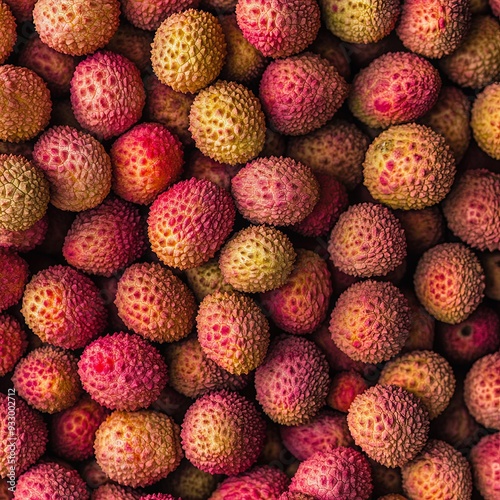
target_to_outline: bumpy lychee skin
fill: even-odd
[[[452,186],[456,170],[454,157],[444,137],[425,125],[411,124],[393,126],[383,132],[372,142],[367,151],[363,165],[364,183],[373,197],[378,201],[395,209],[421,209],[436,204],[445,198]]]
[[[329,328],[333,340],[339,349],[356,361],[361,361],[367,363],[378,363],[389,359],[400,352],[409,334],[410,324],[409,308],[407,300],[399,289],[390,282],[380,282],[369,280],[356,283],[349,288],[339,297],[332,312]]]
[[[262,225],[260,226],[251,226],[238,232],[225,244],[220,253],[219,264],[224,280],[237,290],[249,293],[269,291],[284,285],[291,274],[296,257],[296,253],[290,240],[283,232],[271,227]]]
[[[1,248],[24,253],[32,250],[42,243],[46,235],[48,227],[48,217],[45,215],[30,227],[21,231],[12,231],[0,228],[0,248]]]
[[[119,315],[126,325],[140,335],[149,340],[162,343],[176,341],[188,335],[194,326],[194,319],[196,308],[195,298],[189,288],[176,276],[169,270],[159,264],[151,263],[138,263],[132,265],[125,270],[118,283],[115,301]]]
[[[51,424],[51,443],[52,449],[56,454],[65,459],[78,461],[87,459],[93,456],[93,446],[96,430],[105,419],[110,412],[97,403],[88,396],[83,396],[74,406],[54,415]]]
[[[334,374],[326,401],[329,406],[336,410],[347,413],[352,402],[356,396],[363,393],[369,386],[369,384],[361,374],[353,370],[343,371]]]
[[[355,124],[339,119],[335,119],[323,127],[307,135],[289,138],[287,149],[287,155],[309,166],[316,173],[322,173],[331,175],[347,187],[348,191],[353,189],[362,181],[362,165],[370,140]]]
[[[325,356],[313,342],[301,337],[293,336],[280,336],[271,346],[263,364],[257,368],[255,375],[256,398],[267,415],[274,421],[282,425],[299,425],[307,422],[313,418],[324,404],[330,383],[329,374],[329,367]]]
[[[278,500],[314,500],[317,498],[313,496],[305,493],[299,492],[291,492],[287,491],[278,497]]]
[[[194,177],[198,179],[206,179],[216,184],[220,187],[229,191],[231,187],[231,179],[241,166],[231,166],[225,163],[221,163],[203,154],[196,148],[189,156],[184,173],[185,178],[189,178]]]
[[[41,169],[21,155],[10,155],[0,154],[0,228],[11,231],[21,231],[29,229],[45,215],[49,201],[49,183]]]
[[[16,29],[17,27],[15,18],[8,4],[1,0],[0,5],[0,64],[3,64],[13,50],[17,37]]]
[[[2,339],[2,345],[0,345],[0,377],[4,376],[8,373],[13,370],[15,366],[24,353],[28,346],[26,334],[20,324],[13,316],[5,314],[0,314],[0,335]]]
[[[199,5],[199,0],[162,0],[154,2],[145,2],[141,0],[121,0],[122,13],[130,23],[139,28],[145,30],[156,31],[162,22],[168,17],[174,14],[190,8],[195,8]]]
[[[19,477],[17,481],[14,498],[26,500],[36,500],[42,498],[64,498],[70,500],[90,500],[90,495],[87,486],[76,470],[67,465],[62,465],[55,462],[44,462],[36,465]]]
[[[83,347],[104,331],[107,323],[107,312],[104,301],[97,286],[88,277],[68,266],[57,265],[45,269],[34,275],[27,285],[24,293],[21,311],[28,326],[43,342],[68,349],[78,349]]]
[[[109,198],[100,205],[90,210],[83,212],[76,217],[65,238],[63,248],[63,256],[69,264],[85,272],[109,277],[139,258],[146,249],[146,236],[139,210],[131,204],[123,200]]]
[[[153,493],[155,494],[141,495],[138,500],[180,500],[182,499],[176,498],[175,499],[172,495],[165,493]]]
[[[16,366],[12,380],[17,393],[27,401],[33,408],[46,413],[56,413],[72,406],[80,397],[82,389],[77,370],[77,358],[65,350],[52,346],[44,346],[36,349],[27,354]]]
[[[114,483],[108,482],[98,487],[92,491],[92,500],[139,500],[141,496],[140,490],[128,487],[120,486]],[[108,479],[106,475],[106,477],[109,482],[109,477]]]
[[[228,192],[209,181],[192,178],[188,180],[179,182],[157,197],[150,208],[148,220],[148,234],[151,247],[161,261],[166,265],[180,269],[188,269],[198,266],[212,258],[226,240],[233,228],[236,212],[233,200]]]
[[[457,49],[467,34],[470,24],[471,15],[469,2],[465,0],[453,0],[424,2],[420,0],[410,0],[403,3],[400,21],[396,30],[399,37],[405,46],[411,51],[429,58],[440,58],[451,53]]]
[[[500,432],[485,436],[472,448],[469,456],[472,467],[474,479],[474,484],[483,496],[485,500],[495,500],[500,494],[500,482],[498,474],[500,466]]]
[[[249,163],[234,176],[231,182],[231,191],[236,203],[236,207],[243,216],[255,224],[266,224],[283,226],[290,225],[300,222],[311,213],[319,198],[319,183],[310,168],[290,158],[272,156],[268,158],[259,158]]]
[[[287,281],[283,286],[265,293],[260,296],[264,308],[268,313],[273,322],[282,330],[289,333],[298,334],[308,334],[316,330],[326,317],[332,292],[331,277],[326,262],[316,253],[308,250],[298,249],[295,265]]]
[[[382,385],[397,385],[418,396],[427,408],[430,419],[436,418],[448,405],[455,389],[455,378],[451,365],[441,356],[433,351],[422,350],[410,352],[391,361],[385,365],[378,381]]]
[[[110,151],[113,168],[113,191],[127,201],[139,204],[150,204],[159,193],[178,180],[182,172],[182,167],[184,162],[182,145],[178,138],[163,125],[155,123],[142,123],[127,131],[115,141]]]
[[[402,467],[403,487],[406,494],[411,498],[417,498],[423,500],[431,500],[437,498],[443,498],[470,499],[472,491],[472,477],[469,463],[462,454],[444,441],[436,440],[430,440],[420,454],[409,463]]]
[[[80,125],[95,135],[107,139],[122,134],[140,119],[145,105],[145,92],[139,69],[132,62],[122,55],[107,51],[102,51],[89,56],[77,65],[71,81],[70,98],[74,114]]]
[[[443,86],[437,101],[433,108],[420,119],[421,123],[428,126],[445,137],[454,154],[457,164],[460,162],[468,148],[471,136],[470,119],[471,101],[461,90],[456,87],[450,86]]]
[[[213,85],[201,91],[196,97],[191,107],[189,116],[190,124],[189,129],[197,147],[203,154],[222,163],[233,165],[246,162],[257,156],[264,146],[266,126],[260,100],[248,89],[244,85],[233,82],[219,81]]]
[[[49,123],[52,107],[50,92],[44,80],[33,71],[27,68],[7,64],[0,66],[0,107],[4,110],[0,124],[0,140],[17,143],[31,139],[43,130]]]
[[[399,17],[400,11],[400,3],[396,0],[380,1],[382,0],[366,0],[353,4],[348,0],[320,0],[320,4],[324,21],[327,28],[335,35],[345,42],[366,44],[376,42],[388,35],[394,28]]]
[[[340,215],[339,219],[333,229],[328,242],[328,250],[334,265],[344,273],[360,277],[382,276],[392,271],[402,264],[406,256],[406,243],[404,231],[399,221],[390,209],[380,204],[362,203],[350,206],[347,211]]]
[[[323,410],[309,422],[298,426],[280,426],[280,434],[284,445],[297,459],[301,461],[309,459],[313,454],[319,451],[323,452],[327,452],[334,448],[341,446],[352,446],[354,443],[349,431],[347,424],[346,415],[328,410]]]
[[[57,51],[74,56],[80,56],[92,53],[96,50],[105,46],[109,41],[118,27],[120,12],[120,2],[116,0],[105,0],[101,1],[91,0],[38,0],[33,11],[33,18],[36,29],[42,41]]]
[[[236,290],[229,284],[224,281],[217,259],[212,259],[207,262],[197,267],[185,270],[185,272],[188,283],[196,298],[200,303],[206,296],[216,292],[232,292]]]
[[[37,0],[4,0],[5,3],[8,4],[18,23],[23,23],[23,22],[31,20],[32,16],[32,12],[35,4]]]
[[[485,169],[466,170],[463,175],[457,180],[449,194],[442,204],[443,210],[448,226],[456,236],[474,248],[491,251],[500,250],[500,175]]]
[[[500,25],[498,20],[488,15],[479,15],[472,19],[471,28],[459,47],[451,54],[441,59],[440,66],[443,72],[455,83],[463,87],[482,88],[499,78],[500,70]]]
[[[224,389],[233,390],[240,390],[248,383],[248,377],[233,375],[225,370],[206,355],[199,342],[196,337],[191,337],[181,342],[177,342],[167,347],[165,354],[169,369],[169,385],[182,394],[191,398],[197,398],[211,391]]]
[[[246,374],[258,367],[263,361],[266,355],[269,344],[269,323],[255,301],[249,297],[240,293],[233,293],[215,292],[207,297],[201,302],[196,319],[198,339],[206,355],[225,370],[236,375]]]
[[[17,477],[32,465],[38,461],[45,451],[48,440],[48,434],[47,427],[41,415],[38,411],[32,409],[21,398],[14,396],[15,407],[12,408],[12,396],[0,393],[0,437],[2,444],[2,453],[0,456],[0,478],[7,478],[11,470],[10,467],[14,464],[15,475]],[[9,463],[10,451],[13,447],[7,448],[6,444],[11,444],[15,443],[15,459],[13,464]],[[8,428],[14,423],[15,427],[15,438],[11,441],[13,437]],[[11,413],[14,409],[14,415]]]
[[[465,380],[464,387],[464,399],[468,409],[477,422],[489,428],[500,430],[500,351],[485,356],[476,361],[468,373]]]
[[[98,403],[111,409],[132,411],[141,408],[146,408],[158,398],[167,381],[167,367],[162,357],[156,348],[147,341],[136,335],[119,332],[99,338],[86,347],[78,364],[78,371],[84,388]]]
[[[356,397],[349,409],[348,418],[348,425],[355,442],[368,456],[386,467],[401,467],[416,456],[422,449],[426,443],[429,430],[429,416],[423,404],[417,396],[397,386],[383,386],[378,384]]]
[[[4,311],[8,308],[17,304],[23,295],[24,289],[29,277],[29,270],[28,263],[16,253],[0,249],[0,257],[2,264],[0,271],[0,288],[3,292],[0,296],[0,311]]]
[[[175,91],[187,93],[195,93],[207,86],[218,76],[222,68],[226,54],[226,44],[221,25],[215,16],[210,13],[193,9],[189,9],[185,11],[173,14],[164,20],[156,31],[152,47],[151,59],[153,71],[161,82],[172,87]]]
[[[194,466],[188,460],[183,460],[178,468],[168,476],[167,482],[169,490],[172,494],[184,499],[198,500],[202,500],[209,497],[216,488],[219,481],[220,476],[210,474],[202,471]]]
[[[435,327],[436,321],[425,309],[420,303],[412,289],[406,288],[402,290],[408,301],[410,309],[410,334],[402,350],[403,353],[418,350],[433,350],[435,334]]]
[[[367,500],[371,497],[372,487],[371,469],[367,458],[359,451],[342,446],[331,450],[317,452],[301,463],[295,475],[293,476],[289,490],[310,494],[317,498],[324,500],[336,500],[341,498],[347,500]]]
[[[375,60],[366,68],[361,70],[355,78],[349,98],[349,107],[353,114],[363,122],[373,128],[386,128],[390,126],[412,121],[420,117],[430,110],[437,101],[441,85],[441,80],[438,72],[429,61],[413,53],[395,52],[382,55]]]
[[[466,320],[455,325],[440,323],[437,326],[438,339],[442,350],[447,359],[454,363],[461,364],[469,364],[486,355],[495,352],[500,346],[500,319],[497,313],[492,309],[482,304]]]
[[[490,156],[498,160],[500,159],[500,83],[493,83],[485,88],[477,97],[473,104],[472,113],[471,125],[474,137],[480,148]]]
[[[262,500],[277,499],[286,488],[289,482],[289,480],[285,473],[278,468],[267,466],[256,467],[245,473],[225,479],[218,487],[209,498],[209,500],[229,500],[237,498],[248,500]]]
[[[272,127],[282,134],[295,136],[306,134],[325,125],[333,116],[341,106],[348,94],[348,86],[333,65],[319,55],[308,52],[297,56],[294,56],[272,62],[265,70],[260,82],[259,95],[265,113]]]
[[[183,452],[181,447],[180,428],[171,417],[155,411],[141,410],[133,412],[115,411],[102,423],[96,432],[96,438],[94,444],[95,455],[98,463],[110,479],[126,486],[141,487],[155,483],[177,468],[183,456]]]
[[[101,203],[109,193],[111,188],[111,160],[101,143],[90,135],[68,126],[56,126],[46,131],[36,142],[33,153],[33,159],[35,163],[44,173],[50,185],[50,202],[59,209],[77,212],[93,208]]]
[[[462,322],[474,311],[482,300],[484,295],[485,281],[483,272],[479,260],[469,248],[460,243],[443,243],[432,248],[423,254],[418,263],[414,276],[415,291],[418,299],[430,314],[440,321],[453,324]]]
[[[218,392],[213,392],[200,398],[187,410],[182,425],[181,435],[183,448],[187,459],[199,469],[212,474],[222,474],[235,475],[245,471],[254,464],[263,447],[265,432],[265,422],[253,404],[242,396],[236,393],[223,390]]]
[[[236,6],[236,16],[238,24],[245,38],[266,57],[280,58],[289,56],[301,52],[312,43],[316,36],[320,26],[320,10],[315,0],[294,0],[290,1],[282,0],[239,0]]]

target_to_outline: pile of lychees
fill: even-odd
[[[17,0],[0,0],[0,500],[500,500],[500,0]]]

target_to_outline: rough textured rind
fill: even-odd
[[[477,360],[467,374],[464,385],[464,399],[468,409],[476,421],[488,428],[500,430],[500,350],[495,353],[489,354]]]
[[[94,445],[97,462],[110,479],[124,485],[133,487],[150,485],[162,479],[178,467],[183,456],[183,452],[181,447],[180,428],[171,417],[155,411],[143,410],[134,412],[114,411],[97,430]]]
[[[20,398],[15,396],[14,399],[15,406],[14,415],[12,415],[12,396],[8,396],[0,392],[0,442],[3,444],[0,456],[0,478],[7,478],[10,472],[10,468],[13,464],[9,463],[10,451],[3,443],[12,443],[9,428],[14,422],[16,435],[14,440],[15,448],[15,461],[14,465],[15,475],[17,477],[25,471],[32,465],[44,454],[48,440],[48,430],[41,414],[31,408]]]
[[[277,289],[266,292],[260,296],[261,304],[277,327],[286,332],[296,334],[308,334],[316,330],[326,317],[330,299],[332,293],[331,276],[326,263],[317,253],[308,250],[298,249],[295,265],[286,283]]]
[[[71,81],[70,99],[75,117],[81,126],[97,136],[106,139],[122,134],[140,119],[145,105],[146,96],[139,69],[132,62],[122,55],[107,51],[102,51],[89,56],[77,65]]]
[[[199,0],[157,0],[154,2],[146,2],[142,0],[121,0],[121,8],[123,14],[132,25],[144,30],[156,31],[164,20],[174,14],[190,8],[195,8],[199,5]]]
[[[65,237],[62,251],[65,259],[71,265],[90,274],[95,274],[109,277],[130,264],[141,256],[146,248],[146,236],[143,226],[143,222],[137,207],[121,199],[109,198],[96,208],[78,214]]]
[[[0,288],[1,292],[0,299],[0,311],[3,311],[17,304],[23,295],[24,290],[29,278],[29,267],[27,262],[15,252],[11,252],[0,248],[0,259],[2,266],[0,269]]]
[[[288,237],[282,232],[272,227],[262,226],[250,226],[236,233],[222,248],[219,259],[219,264],[224,280],[237,290],[249,293],[262,292],[275,289],[285,284],[292,271],[296,256],[293,246]]]
[[[494,83],[489,85],[479,94],[474,102],[472,109],[472,114],[471,125],[474,137],[481,149],[494,159],[500,160],[500,83]]]
[[[474,248],[491,251],[500,250],[500,175],[485,169],[466,170],[457,180],[451,191],[442,204],[443,212],[450,230],[463,241]]]
[[[402,350],[403,353],[418,350],[433,350],[435,333],[435,327],[436,321],[425,309],[418,300],[412,288],[403,288],[403,293],[407,299],[410,309],[410,334]]]
[[[225,163],[221,163],[204,155],[197,148],[191,152],[187,161],[184,176],[188,179],[192,177],[209,180],[225,190],[230,191],[231,185],[231,179],[241,166],[239,165],[231,166]]]
[[[335,266],[343,272],[355,276],[362,277],[383,276],[392,271],[402,264],[406,256],[406,243],[404,231],[399,221],[390,209],[380,204],[362,203],[349,206],[346,212],[341,214],[330,235],[328,245],[328,251]]]
[[[78,371],[83,387],[97,403],[111,409],[132,411],[148,407],[159,397],[168,380],[166,364],[158,350],[147,341],[136,335],[120,332],[98,338],[85,348],[78,363]]]
[[[332,381],[326,401],[329,406],[336,410],[347,413],[352,402],[358,394],[363,393],[369,386],[367,380],[359,373],[353,370],[341,371],[334,374],[332,378]]]
[[[184,161],[182,145],[178,138],[169,131],[167,127],[160,124],[150,123],[141,123],[125,133],[114,142],[110,152],[113,169],[113,191],[125,200],[139,204],[149,204],[163,191],[180,178]]]
[[[118,281],[116,297],[114,302],[117,307],[119,316],[129,328],[148,340],[162,343],[176,341],[187,336],[193,328],[196,309],[195,299],[190,289],[176,276],[171,271],[156,263],[137,263],[128,267]]]
[[[400,352],[409,335],[410,323],[409,307],[407,300],[399,289],[390,282],[379,282],[371,280],[356,283],[350,287],[339,297],[331,314],[329,329],[333,340],[338,348],[354,360],[369,363],[377,363],[388,360]]]
[[[42,498],[50,499],[63,498],[66,500],[90,500],[90,495],[87,486],[76,470],[67,465],[62,465],[55,462],[44,462],[36,465],[20,476],[17,480],[14,497],[15,500],[38,500]]]
[[[248,377],[233,375],[225,370],[206,355],[196,337],[191,337],[181,342],[177,342],[167,347],[165,354],[169,369],[169,385],[181,394],[194,399],[199,397],[210,391],[225,389],[232,390],[240,390],[248,383]]]
[[[354,3],[349,0],[319,0],[324,23],[331,32],[345,42],[365,44],[376,42],[388,35],[394,29],[400,13],[400,4],[398,0],[364,0]]]
[[[32,16],[32,12],[35,4],[37,0],[4,0],[5,3],[9,5],[18,23],[20,23],[31,20]]]
[[[274,421],[282,425],[299,425],[310,421],[324,404],[330,383],[329,374],[329,366],[325,356],[317,346],[311,341],[301,337],[283,335],[274,341],[263,364],[258,367],[255,373],[256,398],[267,415]]]
[[[183,448],[187,459],[200,470],[213,474],[235,475],[245,471],[254,464],[263,447],[265,432],[265,421],[252,403],[242,396],[236,393],[224,390],[217,392],[213,392],[198,399],[186,412],[182,425],[181,435]]]
[[[185,270],[185,272],[188,283],[196,298],[200,303],[206,296],[216,292],[230,292],[235,291],[233,287],[224,281],[217,259],[212,259],[207,262],[197,267]]]
[[[48,227],[48,218],[46,214],[45,216],[28,228],[21,231],[12,231],[0,228],[0,247],[6,249],[23,253],[25,252],[29,252],[42,243],[46,235]]]
[[[440,59],[440,68],[453,82],[463,87],[482,88],[499,78],[500,72],[500,23],[490,15],[478,15],[473,18],[470,30],[460,46],[451,54]]]
[[[14,231],[21,231],[29,229],[45,215],[49,201],[49,183],[41,169],[21,155],[8,155],[0,154],[0,227],[5,230]]]
[[[37,348],[26,355],[17,365],[12,378],[12,382],[18,394],[37,410],[47,413],[56,413],[72,406],[80,397],[82,389],[77,370],[77,358],[63,349],[51,346]]]
[[[67,349],[78,349],[83,347],[104,331],[107,323],[107,310],[99,289],[88,277],[68,266],[57,265],[46,268],[34,275],[26,287],[23,298],[21,311],[28,327],[44,342]]]
[[[0,332],[2,340],[2,345],[0,345],[0,377],[4,376],[13,370],[15,366],[24,353],[28,346],[26,333],[14,316],[6,314],[0,314]]]
[[[334,115],[347,97],[349,89],[348,85],[335,68],[329,61],[316,54],[308,52],[303,54],[274,61],[266,68],[260,82],[259,95],[264,112],[271,126],[281,134],[296,136],[306,134],[325,125]]]
[[[4,63],[0,68],[0,107],[3,111],[0,121],[0,140],[17,143],[31,139],[39,133],[48,125],[52,109],[52,103],[49,90],[43,79],[32,70]]]
[[[247,374],[259,366],[265,358],[269,344],[269,323],[257,304],[253,299],[240,293],[215,292],[204,299],[200,304],[196,318],[198,337],[201,346],[206,355],[225,370],[236,375]]]
[[[151,247],[161,261],[166,265],[180,269],[187,269],[199,266],[213,257],[223,244],[232,231],[236,213],[233,200],[228,192],[209,181],[192,178],[188,180],[179,182],[157,197],[150,208],[148,220],[148,234]]]
[[[264,145],[266,128],[265,117],[260,101],[251,91],[241,84],[221,80],[200,92],[195,98],[190,110],[189,120],[190,124],[189,129],[197,147],[205,155],[220,162],[232,165],[249,161],[260,153]]]
[[[470,116],[471,104],[470,100],[461,90],[456,87],[450,86],[443,86],[437,101],[430,111],[423,116],[420,120],[421,123],[428,126],[445,137],[454,154],[457,164],[460,162],[468,148],[471,136],[470,121]]]
[[[231,192],[234,198],[237,209],[245,218],[256,224],[267,224],[279,226],[291,225],[300,222],[311,213],[319,198],[319,183],[310,168],[290,158],[272,156],[268,158],[259,158],[247,164],[231,180]]]
[[[469,463],[462,454],[444,441],[436,440],[430,440],[420,454],[409,463],[402,467],[403,487],[406,494],[411,498],[417,498],[421,500],[432,500],[438,498],[450,498],[467,500],[471,498],[472,490],[472,477]]]
[[[93,208],[101,203],[109,193],[111,188],[111,160],[101,143],[90,135],[68,126],[57,126],[49,129],[37,140],[33,152],[33,161],[44,173],[50,185],[50,203],[59,209],[78,212]]]
[[[364,123],[373,128],[386,128],[390,126],[412,121],[420,117],[430,110],[437,101],[441,87],[441,79],[438,72],[429,61],[413,53],[399,52],[392,52],[383,55],[374,60],[368,67],[361,70],[355,78],[349,98],[349,107],[352,113]]]
[[[292,479],[289,490],[292,492],[296,491],[312,495],[319,500],[367,500],[371,497],[372,489],[371,468],[367,459],[360,451],[345,447],[339,447],[329,451],[319,451],[301,463]]]
[[[67,460],[79,461],[91,458],[94,452],[93,445],[96,430],[105,419],[110,412],[104,408],[85,394],[74,406],[56,414],[55,414],[51,422],[51,448],[57,455]]]
[[[364,183],[373,197],[378,201],[395,209],[420,209],[434,205],[443,200],[450,190],[453,182],[456,170],[454,156],[444,137],[425,125],[409,124],[393,126],[383,132],[372,142],[367,151],[363,165]]]
[[[80,56],[92,53],[107,44],[119,26],[120,4],[119,0],[38,0],[33,11],[33,19],[35,27],[43,42],[59,52],[75,56]]]
[[[138,490],[127,487],[120,486],[116,484],[112,483],[108,483],[100,486],[92,491],[92,500],[140,500],[141,494]]]
[[[315,0],[239,0],[236,6],[236,16],[238,24],[245,38],[266,57],[283,58],[301,52],[314,41],[320,26],[320,10]]]
[[[334,119],[325,126],[306,135],[289,138],[286,153],[290,157],[307,165],[316,173],[329,174],[346,186],[347,190],[352,190],[362,181],[362,165],[370,140],[355,124],[338,119]]]
[[[346,447],[352,446],[354,442],[349,432],[347,424],[346,415],[328,410],[323,410],[308,423],[296,426],[280,426],[280,434],[284,445],[298,460],[303,461],[309,459],[315,452],[327,452],[333,449],[341,446]]]
[[[414,277],[415,291],[418,299],[430,314],[440,321],[453,324],[462,322],[474,311],[482,300],[484,295],[485,279],[479,260],[471,250],[462,243],[443,243],[432,248],[423,254],[417,265]]]
[[[401,16],[396,31],[403,44],[411,51],[429,58],[440,58],[451,53],[456,50],[464,39],[469,29],[471,16],[469,0],[434,0],[430,1],[416,0],[407,0],[402,4]]]
[[[17,35],[16,31],[17,27],[15,18],[8,4],[3,1],[0,1],[0,64],[2,64],[6,61],[13,49],[17,39]]]
[[[226,43],[222,28],[216,17],[207,12],[192,9],[173,14],[164,20],[156,31],[152,46],[151,59],[153,71],[161,82],[171,87],[175,91],[187,93],[194,93],[204,88],[217,78],[223,66],[226,54]]]
[[[237,476],[228,478],[223,481],[209,498],[209,500],[231,500],[237,498],[241,500],[276,500],[288,485],[289,480],[285,473],[279,469],[268,466],[260,466]]]
[[[484,498],[484,500],[494,500],[498,498],[500,494],[500,479],[499,475],[500,465],[500,431],[495,434],[484,436],[472,449],[469,456],[472,467],[474,480],[474,484]]]
[[[423,404],[418,397],[399,387],[376,385],[355,398],[349,409],[348,418],[348,425],[355,442],[370,458],[387,467],[401,467],[414,458],[422,449],[426,443],[429,430],[429,416]]]
[[[382,370],[378,383],[382,385],[397,385],[418,396],[427,408],[430,419],[434,419],[445,410],[449,403],[455,389],[455,378],[452,367],[441,355],[429,350],[420,350],[405,354],[387,363]]]

